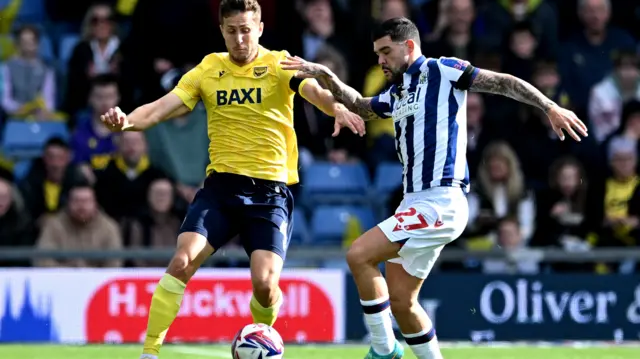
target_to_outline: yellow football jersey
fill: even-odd
[[[640,178],[635,177],[625,182],[616,181],[613,177],[606,180],[604,206],[605,216],[612,218],[622,218],[628,216],[628,202],[640,182]]]
[[[293,184],[298,182],[298,156],[297,141],[293,125],[293,102],[295,94],[305,83],[292,77],[296,72],[281,70],[280,62],[289,54],[285,51],[270,51],[260,46],[258,56],[254,61],[243,66],[236,65],[230,59],[228,53],[214,53],[205,57],[199,65],[183,76],[173,92],[191,109],[202,99],[207,112],[210,162],[207,168],[207,175],[213,171],[238,174],[254,178],[283,182]]]

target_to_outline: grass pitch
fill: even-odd
[[[640,347],[620,347],[616,346],[604,347],[560,347],[554,346],[548,347],[514,346],[501,347],[489,346],[473,346],[443,348],[443,354],[446,359],[587,359],[640,359]],[[66,346],[60,345],[0,345],[0,358],[5,359],[138,359],[141,346],[115,345]],[[356,359],[363,358],[368,348],[364,346],[349,345],[345,346],[339,345],[318,346],[314,345],[287,345],[285,351],[285,359]],[[231,359],[229,345],[198,345],[194,346],[178,345],[168,345],[163,348],[161,359]],[[411,352],[407,351],[406,359],[416,359]]]

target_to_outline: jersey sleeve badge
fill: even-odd
[[[470,63],[464,60],[458,58],[452,57],[448,57],[450,58],[442,58],[441,63],[446,66],[459,70],[464,71],[470,64]]]

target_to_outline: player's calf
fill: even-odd
[[[435,330],[432,322],[418,301],[418,295],[423,283],[424,279],[408,274],[402,265],[403,264],[387,262],[386,269],[387,280],[389,284],[390,302],[391,311],[399,326],[402,332],[406,342],[410,347],[418,359],[442,359],[435,333]]]
[[[406,342],[410,347],[418,359],[441,359],[442,357],[439,347],[434,326],[425,311],[415,299],[409,301],[405,300],[395,300],[391,302],[391,310],[401,330]]]
[[[400,248],[398,244],[390,242],[385,235],[378,227],[374,227],[355,241],[347,252],[346,258],[357,286],[367,326],[371,335],[371,350],[366,358],[400,358],[402,354],[402,347],[396,343],[391,321],[389,295],[386,282],[378,268],[378,264],[390,258],[396,257]]]
[[[280,276],[283,266],[283,260],[278,254],[264,250],[255,250],[251,255],[251,276],[253,288],[253,295],[250,303],[250,307],[254,323],[263,323],[271,326],[275,323],[282,301],[282,293],[278,285]]]
[[[416,333],[421,331],[429,325],[428,318],[427,319],[422,315],[424,312],[417,300],[410,297],[403,297],[394,292],[390,299],[390,305],[391,311],[403,333]]]

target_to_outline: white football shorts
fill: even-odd
[[[400,243],[402,247],[398,253],[400,257],[388,261],[395,263],[402,264],[403,268],[411,275],[425,280],[432,269],[444,246],[458,238],[463,232],[468,222],[469,210],[466,196],[461,188],[449,187],[435,187],[420,192],[405,194],[404,198],[394,215],[377,225],[390,241]]]

